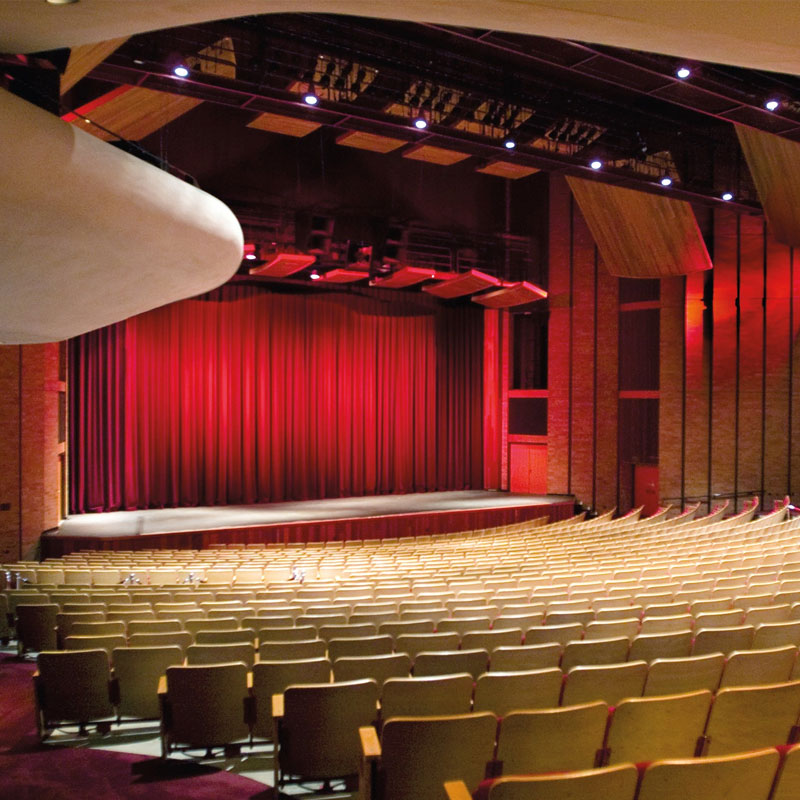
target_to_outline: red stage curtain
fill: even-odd
[[[73,340],[70,349],[71,434],[70,445],[71,512],[197,505],[215,505],[480,487],[482,478],[481,413],[482,310],[410,295],[280,292],[241,282],[223,287],[202,297],[173,304]]]

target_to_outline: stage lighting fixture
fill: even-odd
[[[676,76],[681,79],[687,79],[691,74],[691,69],[686,66],[682,66],[676,70]]]
[[[603,163],[600,159],[595,159],[591,161],[589,165],[592,170],[599,170],[603,167]]]
[[[313,92],[309,91],[303,95],[303,101],[307,104],[313,106],[318,105],[319,99]]]
[[[733,199],[734,195],[730,192],[726,192],[721,195],[721,198],[725,201],[729,201]]]
[[[770,111],[774,111],[778,109],[780,105],[780,101],[773,98],[766,101],[764,105],[766,109]]]
[[[671,186],[673,182],[672,178],[668,175],[664,175],[660,180],[660,184],[665,187],[667,187]]]
[[[428,123],[426,119],[421,116],[413,118],[412,123],[415,128],[419,130],[423,130],[428,127]]]
[[[516,142],[511,138],[506,138],[504,142],[504,147],[509,150],[513,150],[516,146]]]
[[[189,68],[182,64],[179,64],[173,68],[173,74],[177,77],[182,78],[186,78],[190,73]]]
[[[315,269],[310,272],[309,276],[311,280],[318,280],[322,277],[318,271],[318,270]]]

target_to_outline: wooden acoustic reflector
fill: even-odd
[[[742,126],[735,125],[736,132],[761,202],[771,234],[780,243],[791,246],[800,246],[800,144],[766,132]]]
[[[72,48],[65,70],[60,80],[60,94],[64,94],[93,69],[126,42],[128,37],[123,37],[92,44],[83,45]]]
[[[247,127],[279,134],[302,138],[321,127],[321,123],[315,122],[311,120],[266,112],[264,112],[250,122]]]
[[[591,232],[609,273],[617,277],[640,278],[656,278],[683,275],[712,268],[712,264],[691,207],[687,202],[669,197],[567,176],[567,181]]]
[[[369,277],[369,273],[362,270],[356,270],[345,268],[336,268],[323,274],[322,280],[334,283],[350,283],[363,280]]]
[[[397,270],[389,276],[375,279],[371,284],[377,287],[396,289],[402,289],[437,277],[436,272],[432,270],[408,266],[404,266]]]
[[[444,166],[448,166],[464,160],[470,157],[470,155],[462,152],[430,145],[420,144],[408,149],[402,154],[404,158],[426,162]]]
[[[65,121],[77,125],[87,132],[105,141],[114,141],[121,138],[131,141],[137,141],[149,135],[201,103],[200,99],[126,85],[118,87],[61,118]],[[85,119],[90,119],[93,124],[86,124]]]
[[[443,299],[450,299],[476,293],[501,284],[500,280],[477,270],[471,270],[434,285],[423,287],[423,290]]]
[[[473,297],[472,301],[493,309],[507,308],[530,303],[547,297],[547,292],[539,287],[526,281],[505,285],[500,289]]]
[[[231,37],[226,36],[209,46],[200,50],[197,55],[187,58],[186,62],[188,66],[206,74],[211,74],[231,79],[236,79],[236,60],[233,41]]]
[[[279,278],[288,276],[306,268],[312,265],[316,260],[316,256],[306,254],[284,253],[277,253],[270,256],[263,264],[250,269],[250,274]]]
[[[388,153],[406,144],[407,140],[359,131],[351,131],[341,135],[336,139],[336,143],[340,145],[380,153]]]
[[[527,166],[511,162],[500,160],[495,160],[475,170],[481,173],[515,180],[527,177],[540,171],[536,168]]]

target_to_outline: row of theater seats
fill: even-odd
[[[496,714],[481,710],[480,696],[492,674],[482,676],[475,688],[475,712],[456,713],[468,705],[473,683],[471,675],[387,680],[381,687],[374,679],[329,683],[330,661],[259,663],[250,671],[242,664],[174,666],[180,655],[177,647],[114,651],[114,673],[104,650],[41,653],[35,683],[41,733],[65,717],[85,723],[116,714],[151,717],[160,712],[165,756],[178,747],[212,748],[264,738],[276,743],[276,787],[292,776],[311,781],[361,773],[365,792],[376,775],[383,775],[385,797],[439,798],[443,779],[460,778],[474,791],[490,762],[496,775],[538,774],[668,758],[715,757],[795,741],[800,713],[800,681],[763,686],[720,689],[714,696],[708,689],[665,696],[621,699],[611,707],[600,701],[562,707],[505,711],[499,723]],[[395,770],[413,783],[416,794],[397,793]],[[379,763],[373,763],[380,748],[384,751]],[[153,681],[159,684],[158,696],[152,691]]]

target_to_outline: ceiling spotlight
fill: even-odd
[[[766,109],[770,111],[774,111],[778,109],[780,105],[780,101],[773,98],[766,101],[764,105]]]
[[[721,198],[725,201],[730,201],[733,199],[734,195],[730,192],[726,192],[721,195]]]
[[[687,79],[691,74],[691,69],[686,66],[680,66],[676,72],[676,76],[681,79]]]
[[[308,92],[303,95],[303,101],[307,104],[313,106],[318,104],[319,98],[312,92]]]
[[[504,147],[507,149],[511,150],[515,148],[516,146],[516,142],[512,139],[511,138],[507,138],[504,142]]]
[[[595,159],[591,161],[589,165],[592,170],[599,170],[603,167],[603,162],[598,159]]]
[[[665,187],[671,186],[673,182],[672,178],[668,175],[664,175],[660,180],[660,184]]]
[[[186,78],[190,73],[189,69],[185,65],[181,64],[173,67],[173,74],[180,78]]]
[[[428,126],[427,120],[423,117],[415,117],[412,122],[413,126],[419,130],[425,130]]]
[[[253,253],[249,253],[245,255],[245,259],[248,260],[256,260],[256,255]]]
[[[316,268],[310,272],[309,276],[311,280],[318,280],[322,278],[322,277]]]

